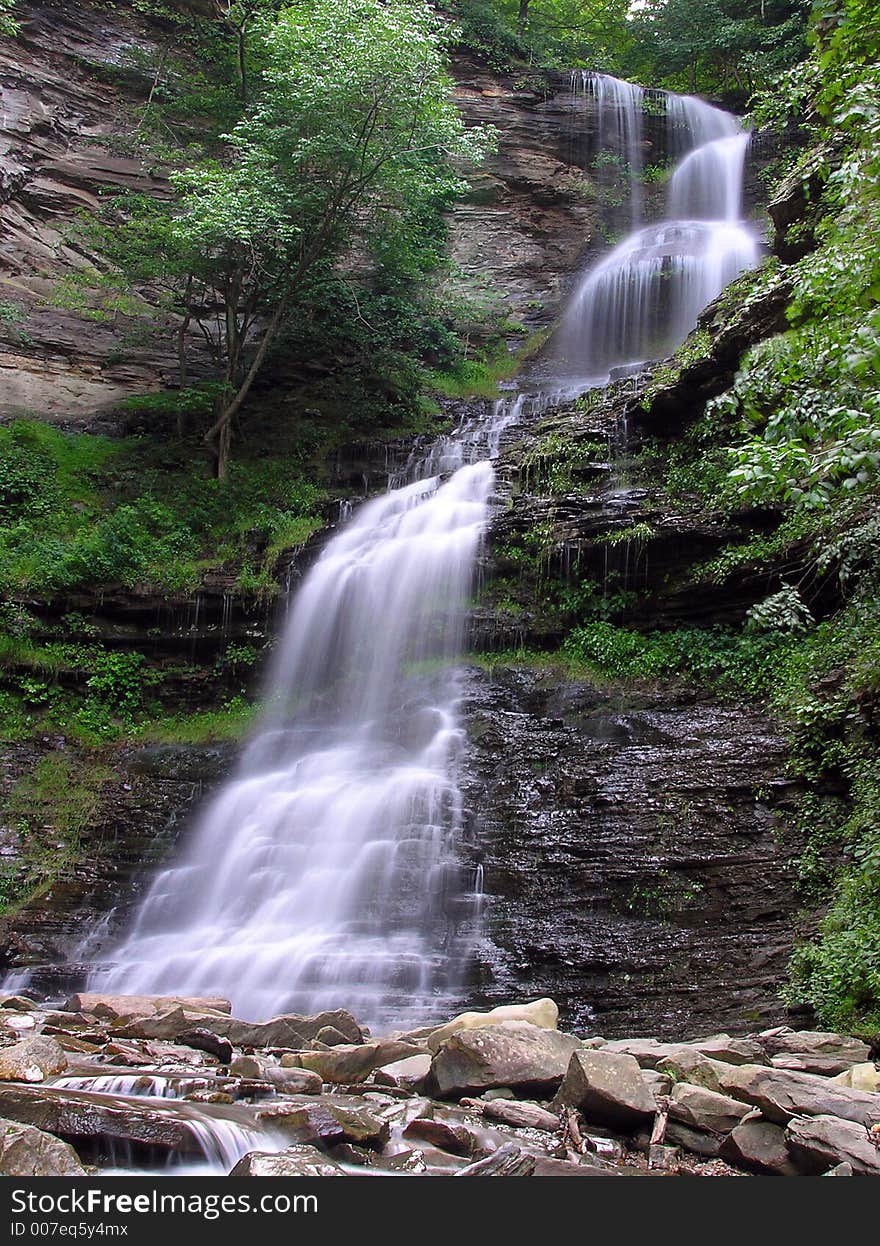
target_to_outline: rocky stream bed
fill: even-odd
[[[0,1174],[14,1176],[76,1176],[95,1172],[256,1176],[425,1175],[429,1176],[880,1175],[880,1074],[876,1049],[851,1036],[777,1027],[746,1036],[719,1034],[682,1044],[641,1037],[612,1040],[560,1031],[556,1004],[550,999],[459,1015],[442,1026],[374,1037],[344,1009],[311,1016],[286,1015],[257,1023],[235,1018],[226,999],[82,994],[57,1007],[23,995],[3,997],[0,1015]]]

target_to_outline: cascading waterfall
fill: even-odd
[[[348,515],[293,597],[265,690],[267,711],[235,774],[212,802],[180,857],[158,874],[110,965],[94,970],[91,986],[118,991],[228,995],[237,1013],[256,1019],[285,1011],[345,1007],[372,1025],[418,1023],[445,1011],[460,985],[475,936],[483,869],[463,863],[467,828],[456,774],[464,743],[453,663],[465,640],[466,608],[494,490],[493,461],[504,430],[528,413],[607,378],[613,366],[659,356],[682,342],[703,307],[756,258],[756,240],[738,219],[746,136],[732,117],[696,99],[668,97],[670,144],[683,155],[669,189],[669,219],[659,225],[641,225],[642,89],[604,75],[577,75],[575,86],[596,98],[605,143],[628,163],[635,231],[583,278],[554,342],[564,359],[542,393],[494,404],[410,459],[386,493]]]
[[[697,316],[731,280],[758,261],[758,245],[754,234],[740,218],[745,157],[749,138],[735,117],[692,96],[667,96],[666,108],[669,150],[681,156],[669,184],[666,221],[639,227],[585,274],[574,294],[553,343],[559,370],[590,385],[604,383],[611,368],[640,363],[668,355],[696,325]]]
[[[629,186],[631,222],[635,227],[642,217],[643,122],[644,89],[639,85],[605,74],[582,70],[571,72],[571,90],[592,97],[595,103],[597,123],[597,149],[600,156],[622,161],[624,166],[622,172]]]
[[[97,979],[112,990],[230,994],[238,1012],[251,1017],[345,1005],[371,1023],[425,1016],[456,984],[468,948],[467,929],[476,904],[472,873],[459,864],[455,848],[462,836],[463,814],[454,772],[464,739],[455,711],[457,689],[445,665],[462,647],[466,605],[495,477],[486,454],[493,418],[457,439],[456,469],[448,481],[436,475],[410,482],[364,505],[325,550],[298,591],[266,686],[266,715],[237,772],[209,808],[183,857],[157,876],[112,969]]]

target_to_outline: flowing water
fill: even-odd
[[[612,368],[661,358],[671,353],[695,326],[700,312],[740,273],[756,264],[760,248],[754,233],[741,218],[744,167],[749,137],[735,117],[692,96],[667,96],[666,100],[667,148],[679,158],[669,181],[666,217],[661,223],[640,224],[581,278],[553,340],[552,355],[558,371],[587,385],[602,384]],[[632,142],[632,127],[618,127],[625,153]]]
[[[669,186],[667,219],[657,225],[642,222],[642,89],[602,75],[576,75],[573,88],[591,96],[600,113],[601,140],[627,171],[634,231],[582,277],[553,344],[554,381],[538,396],[513,398],[467,416],[453,433],[415,452],[384,493],[348,515],[295,592],[265,686],[266,712],[233,777],[222,787],[177,858],[158,874],[111,962],[94,973],[92,986],[117,991],[227,995],[236,1013],[257,1020],[283,1011],[346,1007],[373,1026],[413,1024],[447,1012],[461,986],[478,928],[482,871],[467,861],[468,826],[456,777],[466,738],[457,711],[455,662],[466,641],[467,608],[495,489],[494,461],[505,430],[555,397],[603,382],[613,367],[663,356],[682,341],[704,306],[757,257],[756,240],[739,218],[743,166],[748,138],[734,118],[696,99],[667,97],[669,147],[680,159]]]

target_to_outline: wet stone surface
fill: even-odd
[[[756,709],[714,704],[682,689],[621,694],[571,682],[548,670],[495,667],[491,674],[473,668],[468,675],[463,701],[469,738],[464,786],[471,813],[472,852],[483,865],[487,896],[476,994],[489,1004],[507,997],[549,994],[558,1001],[565,1024],[610,1037],[637,1033],[692,1037],[724,1026],[739,1031],[784,1017],[778,993],[793,940],[796,906],[791,862],[800,848],[789,819],[795,788],[785,776],[785,744],[769,720]]]

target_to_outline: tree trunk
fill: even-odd
[[[530,0],[519,0],[518,23],[518,30],[521,37],[525,32],[528,24],[529,8]]]
[[[289,301],[286,296],[278,305],[265,331],[260,345],[244,379],[232,398],[222,409],[219,417],[205,435],[204,441],[210,445],[216,438],[217,468],[217,480],[226,480],[228,472],[228,464],[231,441],[231,423],[244,401],[264,361],[265,357],[279,327]],[[239,352],[242,344],[238,342]],[[234,373],[227,371],[230,377]]]

